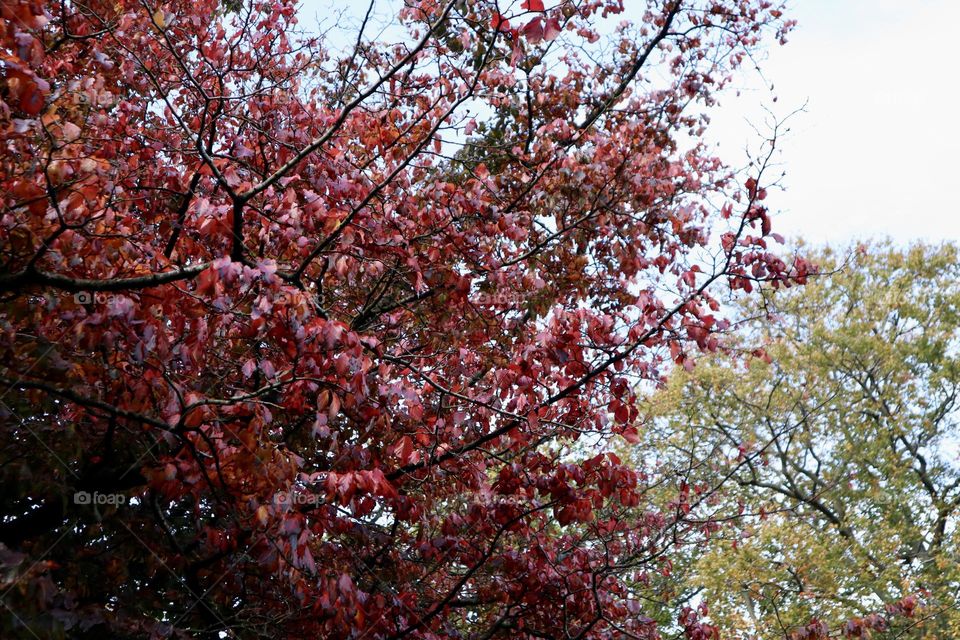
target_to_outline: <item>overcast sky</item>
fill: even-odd
[[[960,206],[956,192],[960,177],[960,82],[960,59],[953,40],[960,24],[960,0],[792,0],[787,14],[800,22],[786,47],[770,46],[762,63],[763,78],[774,85],[773,93],[755,71],[737,78],[740,95],[730,92],[713,112],[711,139],[720,144],[720,156],[734,167],[744,163],[744,146],[757,144],[758,136],[747,122],[762,125],[765,106],[781,117],[806,104],[806,110],[790,119],[791,131],[780,143],[785,191],[771,194],[767,203],[778,212],[774,228],[790,238],[802,237],[814,243],[846,244],[857,239],[890,236],[902,244],[915,239],[960,241]],[[349,14],[365,9],[366,1],[353,6],[322,0],[304,0],[301,13],[307,26],[319,20],[345,29],[360,17]],[[629,17],[638,18],[644,1],[625,0]],[[384,0],[375,6],[384,21],[395,2]]]
[[[728,97],[714,114],[715,134],[721,142],[722,156],[731,161],[756,134],[745,125],[745,118],[762,121],[762,104],[781,116],[806,103],[806,111],[791,119],[792,130],[783,141],[781,159],[787,190],[769,197],[769,205],[782,211],[773,225],[787,235],[816,242],[845,243],[858,238],[890,236],[902,243],[921,238],[929,241],[960,240],[960,206],[956,190],[960,182],[960,85],[960,61],[954,40],[960,20],[960,2],[954,0],[794,0],[788,13],[800,23],[785,47],[772,48],[762,66],[764,76],[775,85],[776,104],[755,73],[741,85],[749,89],[738,98]]]

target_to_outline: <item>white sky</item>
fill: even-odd
[[[748,145],[756,149],[759,138],[748,123],[762,125],[767,107],[780,118],[806,104],[806,110],[790,119],[791,131],[779,142],[784,191],[772,193],[766,203],[779,214],[774,218],[774,229],[790,238],[802,237],[813,243],[846,244],[856,239],[889,236],[902,244],[914,240],[960,240],[960,208],[956,191],[960,178],[960,63],[954,40],[960,20],[960,0],[791,0],[787,14],[800,22],[785,47],[771,45],[761,65],[764,79],[746,67],[736,81],[740,96],[731,91],[711,113],[714,127],[708,137],[720,143],[718,155],[734,167],[745,164],[744,148]],[[303,25],[310,29],[318,18],[326,25],[349,29],[360,16],[350,15],[365,10],[366,0],[350,6],[323,0],[302,0]],[[386,22],[393,3],[387,0],[377,3],[379,17]],[[625,0],[629,17],[639,18],[640,0]]]
[[[794,0],[788,13],[800,23],[786,46],[772,48],[761,66],[764,76],[776,87],[772,95],[754,73],[741,86],[754,89],[726,98],[714,114],[715,134],[721,142],[721,157],[734,162],[746,143],[757,139],[745,121],[763,122],[762,104],[781,117],[806,103],[806,111],[791,119],[791,131],[781,144],[785,191],[770,195],[768,205],[781,211],[773,227],[790,237],[800,236],[817,243],[845,244],[854,239],[889,236],[899,242],[960,240],[960,206],[956,192],[960,181],[960,60],[954,44],[960,19],[960,3],[956,0]]]

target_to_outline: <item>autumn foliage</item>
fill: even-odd
[[[711,618],[732,640],[853,638],[935,640],[960,636],[957,590],[960,579],[960,467],[958,459],[960,355],[955,347],[960,330],[960,262],[955,244],[902,246],[876,241],[840,250],[806,250],[820,271],[805,287],[763,292],[762,308],[753,297],[726,309],[743,323],[737,336],[726,336],[725,347],[747,351],[762,344],[768,358],[736,363],[723,353],[700,358],[693,372],[677,371],[643,403],[641,445],[622,449],[624,460],[635,457],[642,468],[656,465],[682,470],[691,486],[722,486],[704,516],[723,524],[708,543],[673,555],[675,585],[680,593],[698,592],[711,606]]]
[[[718,637],[704,607],[677,602],[670,620],[653,619],[646,609],[677,545],[697,544],[712,527],[693,516],[701,496],[679,486],[670,509],[655,507],[647,490],[673,480],[622,463],[605,445],[615,436],[637,441],[635,389],[718,344],[716,333],[727,328],[718,299],[724,290],[804,281],[807,266],[771,251],[763,164],[738,177],[696,142],[716,92],[766,35],[781,39],[789,25],[767,0],[650,1],[635,25],[618,27],[621,1],[407,1],[396,16],[409,33],[403,42],[377,42],[361,31],[344,54],[330,40],[299,35],[294,2],[253,0],[227,6],[208,0],[4,1],[2,8],[0,287],[0,406],[3,498],[0,530],[5,637],[70,637],[657,638],[665,626],[696,640]]]

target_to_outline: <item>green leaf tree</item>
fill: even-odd
[[[814,258],[824,274],[806,287],[765,291],[760,318],[754,303],[740,307],[741,321],[754,327],[732,348],[761,355],[736,362],[720,355],[700,362],[691,373],[678,368],[667,387],[648,397],[642,446],[634,448],[634,457],[673,467],[688,487],[723,487],[704,501],[714,519],[730,523],[714,535],[707,551],[690,557],[683,567],[689,592],[711,603],[713,617],[743,638],[821,637],[810,631],[811,620],[822,621],[847,637],[960,638],[958,524],[960,512],[960,477],[957,397],[960,384],[960,271],[956,246],[915,246],[903,251],[888,244],[857,247],[849,257],[826,250]]]

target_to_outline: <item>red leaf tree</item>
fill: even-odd
[[[493,1],[411,0],[397,14],[410,33],[406,43],[376,43],[361,31],[345,56],[325,40],[296,36],[296,5],[289,1],[133,0],[9,0],[2,5],[0,288],[2,520],[4,636],[437,638],[441,637],[656,638],[658,625],[644,606],[651,573],[668,574],[670,549],[703,535],[694,498],[679,488],[676,510],[658,512],[647,497],[657,473],[627,468],[603,446],[616,433],[636,441],[634,387],[657,381],[669,361],[688,365],[696,349],[717,349],[719,292],[760,280],[803,281],[805,266],[768,252],[762,166],[744,189],[702,146],[678,143],[702,132],[704,107],[766,33],[780,39],[789,26],[766,0],[651,1],[635,27],[603,26],[624,8],[615,0],[528,2],[503,15]],[[695,639],[716,635],[703,616],[677,603],[672,623]]]

